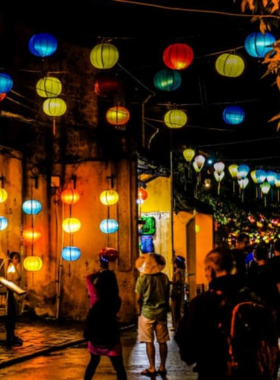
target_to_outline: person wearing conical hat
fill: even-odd
[[[166,369],[165,365],[168,351],[167,343],[170,339],[167,324],[167,315],[169,311],[169,279],[167,275],[162,272],[166,264],[165,258],[161,255],[157,253],[147,253],[139,257],[136,261],[135,266],[141,274],[137,279],[135,291],[136,293],[136,310],[138,317],[138,341],[141,343],[146,343],[146,351],[149,362],[149,367],[145,369],[141,372],[142,375],[151,376],[158,374],[166,375]],[[155,336],[159,346],[160,365],[156,370],[155,357],[155,346],[154,342]]]

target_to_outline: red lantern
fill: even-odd
[[[139,187],[141,188],[138,188],[138,198],[139,200],[143,200],[147,199],[148,195],[147,191],[143,188]]]
[[[113,75],[108,73],[104,74],[102,73],[96,77],[96,80],[94,84],[94,90],[97,95],[104,97],[116,95],[121,89],[121,84],[117,78]]]
[[[1,93],[0,96],[0,101],[3,101],[5,99],[6,95],[6,93]]]
[[[100,250],[99,255],[101,256],[105,256],[108,260],[110,262],[114,262],[118,257],[118,251],[116,249],[109,247],[104,247],[104,248]]]
[[[189,45],[181,43],[175,43],[177,44],[172,44],[170,45],[164,50],[163,57],[164,64],[169,68],[175,70],[183,70],[187,68],[192,62],[194,58],[193,50],[192,49]]]
[[[61,199],[63,203],[72,205],[78,202],[80,198],[80,195],[78,191],[74,189],[67,189],[63,191],[61,195]]]

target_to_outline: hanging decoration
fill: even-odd
[[[72,234],[80,230],[81,226],[81,223],[79,219],[77,218],[70,217],[63,220],[62,227],[64,231],[70,234]]]
[[[172,129],[177,129],[183,127],[187,122],[187,116],[185,112],[181,110],[177,109],[175,109],[167,112],[164,117],[164,122],[166,125],[168,127]]]
[[[106,113],[106,119],[108,123],[115,126],[115,128],[120,129],[127,124],[130,119],[130,113],[128,109],[126,107],[122,106],[115,106],[109,108]]]
[[[0,188],[0,203],[4,203],[7,199],[8,198],[8,194],[6,190],[4,188]]]
[[[194,57],[193,49],[188,45],[184,43],[176,43],[170,45],[164,50],[163,57],[163,61],[166,66],[170,69],[175,70],[183,70],[190,66],[190,65],[193,61]]]
[[[39,96],[45,98],[53,98],[57,97],[61,94],[62,90],[62,86],[61,81],[57,78],[49,76],[42,78],[37,82],[36,87],[36,91]]]
[[[241,190],[241,199],[243,203],[244,201],[244,191],[247,186],[249,182],[249,180],[246,176],[245,178],[238,179],[238,183]]]
[[[260,33],[262,32],[253,32],[255,33],[251,33],[246,37],[244,46],[246,51],[250,56],[258,58],[264,58],[267,53],[272,50],[272,45],[275,43],[276,39],[270,32]]]
[[[217,190],[218,196],[220,193],[220,186],[221,182],[225,175],[224,171],[225,165],[223,162],[216,162],[214,165],[214,176],[217,182],[218,182],[218,186]]]
[[[258,181],[256,175],[256,170],[252,171],[251,170],[250,174],[253,181],[256,185],[256,198],[258,198]]]
[[[107,43],[100,43],[102,44],[98,44],[91,50],[90,55],[90,61],[93,66],[98,69],[109,69],[113,68],[118,61],[119,57],[119,53],[117,48],[113,44]]]
[[[61,199],[64,204],[72,205],[76,203],[80,200],[80,194],[76,189],[68,188],[70,189],[65,189],[61,194]]]
[[[242,164],[238,166],[238,170],[237,177],[239,179],[245,179],[247,176],[250,170],[249,166],[245,165],[246,164]]]
[[[97,74],[94,84],[94,90],[97,95],[103,97],[108,97],[113,96],[120,92],[121,92],[122,88],[121,82],[119,80],[116,76],[111,73],[105,72],[106,73],[100,72],[102,73]]]
[[[279,203],[280,199],[280,195],[279,193],[280,187],[280,173],[277,173],[276,175],[275,182],[274,184],[277,189],[277,200]]]
[[[256,172],[256,176],[257,184],[259,184],[258,189],[258,197],[259,199],[262,195],[260,184],[262,184],[266,179],[266,171],[262,169],[257,169]]]
[[[267,206],[267,201],[266,196],[270,190],[271,187],[269,183],[266,181],[267,182],[263,182],[260,186],[261,190],[264,195],[264,205]]]
[[[165,91],[173,91],[177,90],[180,86],[182,81],[181,75],[178,71],[166,69],[165,70],[161,70],[156,73],[153,80],[155,86],[158,90]]]
[[[33,256],[29,256],[24,259],[23,265],[26,270],[32,272],[36,272],[42,269],[43,263],[41,258],[37,256],[31,255]]]
[[[148,193],[143,187],[139,187],[137,191],[137,202],[138,204],[142,204],[147,198],[148,197]]]
[[[113,219],[103,219],[100,224],[100,228],[101,232],[105,233],[106,234],[111,234],[116,232],[117,231],[118,231],[119,226],[117,221]]]
[[[42,233],[38,230],[33,227],[25,229],[24,229],[22,234],[25,241],[33,244],[34,243],[40,239],[42,235]]]
[[[110,190],[106,190],[101,193],[100,195],[100,199],[101,203],[107,206],[113,205],[117,203],[119,200],[119,196],[117,192],[115,190],[111,189]]]
[[[8,92],[12,89],[13,85],[13,80],[10,75],[9,75],[5,73],[0,73],[0,94],[5,94],[4,98],[5,97],[7,92]]]
[[[2,216],[0,216],[0,231],[2,231],[7,228],[8,224],[8,221],[6,217]]]
[[[239,56],[235,54],[224,53],[219,56],[216,61],[215,64],[216,69],[219,74],[223,76],[230,77],[236,77],[240,76],[243,72],[245,68],[244,60]]]
[[[22,208],[23,212],[29,215],[36,215],[42,211],[42,204],[37,200],[33,199],[29,199],[25,201],[24,201],[22,205]]]
[[[52,55],[56,52],[58,44],[56,38],[52,35],[48,33],[43,33],[39,34],[36,34],[31,37],[28,44],[29,51],[34,55],[42,58],[51,56]]]
[[[78,260],[81,256],[81,251],[78,247],[72,246],[65,246],[67,247],[63,247],[61,254],[63,259],[66,261],[74,261]]]
[[[225,108],[223,112],[223,119],[227,124],[232,125],[238,125],[242,123],[244,121],[245,117],[245,113],[243,109],[241,107],[237,106],[229,106]]]
[[[237,178],[238,172],[238,165],[234,164],[233,164],[228,167],[228,170],[232,178],[233,186],[233,193],[235,193],[235,179]]]
[[[53,117],[53,135],[55,135],[56,131],[56,117],[62,116],[66,112],[67,108],[66,104],[64,100],[60,98],[49,98],[44,101],[43,106],[43,111],[48,115]]]
[[[195,150],[194,150],[190,148],[187,148],[189,149],[185,149],[183,152],[183,155],[185,159],[187,162],[191,162],[195,155]]]

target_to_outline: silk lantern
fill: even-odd
[[[213,165],[215,170],[219,175],[224,171],[225,165],[223,162],[217,162]]]
[[[265,54],[267,53],[273,49],[273,44],[275,43],[276,39],[272,34],[268,32],[264,33],[259,32],[255,32],[250,34],[246,37],[244,46],[246,51],[250,56],[260,58],[264,58]]]
[[[43,109],[46,114],[53,117],[53,134],[55,134],[56,130],[55,117],[61,116],[66,112],[67,108],[65,101],[63,99],[55,97],[56,98],[49,98],[44,101],[43,105]]]
[[[220,184],[222,180],[223,179],[225,174],[224,171],[217,172],[219,171],[215,170],[214,173],[215,180],[218,182],[218,186],[217,190],[218,196],[220,193]]]
[[[114,75],[107,73],[105,74],[103,73],[98,75],[97,74],[94,85],[94,90],[95,92],[98,96],[107,97],[115,95],[120,92],[122,87],[120,82],[115,75]]]
[[[127,108],[126,108],[122,106],[113,106],[108,109],[106,113],[106,119],[109,124],[114,125],[126,125],[130,118],[130,114]]]
[[[33,243],[37,241],[41,238],[42,235],[41,232],[33,228],[28,228],[30,229],[24,229],[22,234],[23,236],[23,238],[26,242]]]
[[[271,186],[268,182],[264,182],[260,185],[261,189],[261,190],[264,195],[264,206],[268,205],[267,204],[266,196],[268,193],[271,187]]]
[[[205,157],[202,155],[197,155],[194,159],[193,166],[196,172],[199,173],[202,169],[204,165],[205,161]]]
[[[143,201],[147,199],[148,195],[148,193],[144,188],[140,187],[139,187],[137,191],[137,198],[139,202],[137,203],[143,203]]]
[[[37,200],[31,199],[23,202],[22,206],[22,210],[27,214],[32,215],[36,215],[41,212],[42,208],[42,207],[41,203]]]
[[[216,69],[219,74],[223,76],[230,77],[236,77],[240,76],[243,72],[245,67],[244,61],[240,56],[233,54],[224,53],[219,56],[216,61],[215,64]]]
[[[191,63],[193,62],[194,56],[192,48],[188,45],[183,43],[176,43],[170,45],[164,50],[163,57],[163,61],[166,66],[170,69],[175,70],[183,70],[190,66]]]
[[[93,66],[98,69],[109,69],[113,67],[118,61],[119,57],[119,53],[117,48],[113,45],[109,43],[100,43],[102,44],[98,44],[91,50],[90,55],[90,61]]]
[[[183,155],[185,159],[187,162],[191,162],[193,158],[195,155],[195,150],[188,148],[190,149],[186,149],[183,151]]]
[[[245,113],[243,109],[241,107],[237,106],[230,106],[226,108],[225,108],[223,112],[223,119],[227,124],[232,125],[236,125],[240,124],[244,121],[245,117]]]
[[[58,44],[56,39],[53,35],[46,33],[42,33],[40,34],[36,34],[31,37],[29,41],[28,46],[29,50],[33,55],[41,57],[46,57],[50,56],[56,52]]]
[[[8,194],[6,190],[4,188],[0,188],[0,203],[4,203],[7,199],[8,198]]]
[[[9,75],[5,73],[0,73],[0,94],[5,94],[11,90],[13,86],[13,80],[10,75]]]
[[[171,128],[172,129],[177,129],[182,127],[186,124],[187,120],[187,116],[185,112],[181,110],[175,109],[167,112],[164,117],[164,121],[167,127]]]
[[[67,247],[63,247],[61,254],[63,259],[67,261],[75,261],[79,259],[81,255],[81,251],[78,247],[72,246],[65,246]]]
[[[42,78],[37,82],[36,87],[37,94],[41,97],[45,98],[49,98],[56,97],[60,95],[62,90],[62,86],[61,82],[58,78],[52,77],[45,77],[43,78]]]
[[[0,216],[0,231],[5,230],[8,225],[8,221],[6,217],[2,216]]]
[[[109,234],[114,233],[118,230],[119,226],[117,221],[113,219],[103,219],[100,224],[100,228],[101,232],[106,233],[104,234]]]
[[[238,171],[237,178],[240,179],[244,179],[248,174],[250,169],[249,166],[243,164],[238,166]]]
[[[23,264],[24,268],[28,271],[34,272],[38,271],[42,268],[43,264],[42,260],[40,257],[31,255],[25,258]]]
[[[241,199],[243,203],[244,201],[244,191],[247,186],[249,182],[249,180],[246,176],[245,178],[238,179],[238,183],[241,190]]]
[[[116,204],[119,200],[119,196],[117,192],[115,190],[111,189],[112,190],[107,190],[103,191],[100,195],[100,199],[101,203],[108,206]]]
[[[165,70],[161,70],[154,75],[154,77],[153,81],[156,88],[162,91],[173,91],[179,88],[181,84],[182,80],[181,75],[178,71],[166,69]]]
[[[79,219],[75,218],[67,218],[63,220],[62,226],[63,230],[68,233],[74,233],[80,230],[81,227],[81,223]]]
[[[75,189],[65,189],[61,194],[61,199],[63,203],[67,204],[72,205],[76,203],[80,200],[80,193]]]

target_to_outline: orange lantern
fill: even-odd
[[[147,199],[148,195],[147,191],[143,188],[142,187],[138,188],[138,200],[140,200],[145,201],[143,200]]]
[[[42,235],[41,232],[33,228],[31,228],[23,230],[23,239],[27,242],[33,243],[37,241],[41,238]]]
[[[78,191],[74,189],[65,189],[61,194],[61,199],[63,203],[72,205],[78,202],[80,198],[80,195]]]
[[[109,108],[106,113],[106,119],[109,124],[114,125],[124,125],[129,121],[130,117],[130,113],[127,108],[126,108],[122,106],[115,106],[110,108]]]
[[[175,70],[183,70],[187,68],[192,62],[194,58],[193,50],[192,49],[189,45],[182,43],[177,43],[169,45],[164,51],[163,56],[163,58],[164,64],[169,68]]]
[[[6,93],[1,93],[0,96],[0,101],[3,101],[5,99],[6,95]]]
[[[27,271],[31,271],[34,272],[39,271],[42,267],[43,263],[41,258],[37,256],[29,256],[24,259],[24,264],[23,262],[24,267]]]

